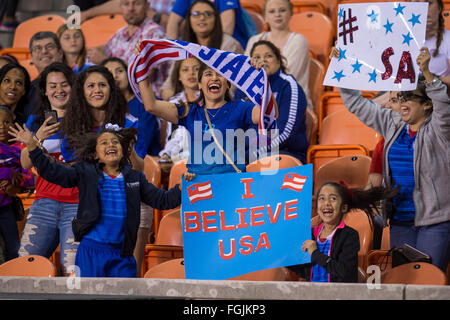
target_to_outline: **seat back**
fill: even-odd
[[[161,187],[161,175],[162,175],[160,166],[155,158],[149,155],[146,155],[144,159],[144,174],[146,177],[148,182],[159,188]]]
[[[262,15],[263,13],[264,4],[264,0],[240,0],[240,4],[242,8],[246,9],[249,14],[252,11],[258,13]]]
[[[104,44],[121,28],[128,25],[121,14],[112,14],[110,15],[100,15],[86,21],[81,24],[81,29],[84,35],[85,39],[85,44],[86,48],[92,47],[96,47]]]
[[[314,111],[308,108],[306,108],[305,115],[306,115],[305,120],[306,129],[306,133],[309,144],[310,145],[315,145],[317,142],[318,124],[318,120],[317,116]]]
[[[15,57],[19,62],[19,63],[23,60],[30,59],[31,57],[31,55],[28,47],[26,48],[5,48],[1,50],[0,51],[0,56],[7,54]]]
[[[302,12],[293,14],[289,22],[289,27],[292,31],[303,34],[308,41],[309,47],[316,55],[318,60],[326,66],[328,65],[328,56],[332,46],[333,30],[331,19],[323,13],[319,12]]]
[[[33,63],[32,64],[31,57],[30,59],[20,60],[19,62],[27,71],[30,77],[31,82],[39,76],[39,73],[37,69]]]
[[[344,181],[352,188],[364,188],[367,182],[371,161],[371,157],[364,155],[347,155],[332,160],[326,163],[317,169],[317,173],[314,182],[314,195],[321,185],[326,182],[335,182]]]
[[[317,110],[319,102],[324,90],[323,82],[326,72],[325,66],[318,60],[314,58],[310,58],[310,73],[308,86],[310,91],[310,97],[313,104],[315,110]]]
[[[427,285],[446,285],[447,281],[445,273],[437,267],[431,264],[423,262],[414,262],[412,263],[404,264],[393,268],[385,273],[381,278],[381,283],[386,284],[404,284]]]
[[[155,241],[155,244],[164,245],[172,245],[183,246],[183,233],[180,212],[180,210],[174,210],[164,215],[160,222],[158,231],[158,235]]]
[[[169,189],[173,187],[177,184],[181,184],[182,179],[182,175],[187,171],[186,163],[187,165],[187,159],[183,159],[172,166],[169,176],[169,181],[168,185]]]
[[[66,22],[62,16],[54,14],[48,14],[50,15],[45,15],[34,17],[30,19],[26,20],[19,24],[15,31],[12,47],[17,48],[29,48],[29,42],[32,36],[36,33],[42,31],[50,31],[56,33],[59,27]]]
[[[318,12],[322,13],[326,15],[327,13],[327,9],[324,4],[319,1],[315,0],[290,0],[293,5],[293,13],[310,12]]]
[[[251,16],[257,28],[259,34],[265,30],[266,26],[263,16],[259,13],[252,10],[248,10],[249,15]]]
[[[302,165],[301,161],[294,157],[289,155],[281,154],[276,155],[272,155],[264,157],[253,162],[247,165],[246,170],[248,172],[254,172],[267,171],[276,170],[280,169],[293,167]]]
[[[324,118],[321,129],[319,131],[319,144],[323,145],[344,144],[359,144],[365,146],[371,153],[374,149],[381,137],[381,135],[361,122],[357,117],[346,109],[342,109],[337,111],[336,111]]]
[[[358,232],[360,243],[360,249],[358,253],[358,266],[365,270],[366,270],[367,255],[372,248],[373,240],[373,230],[368,218],[364,211],[360,210],[353,210],[344,215],[344,220],[345,224],[354,229]]]
[[[450,7],[449,9],[444,11],[443,13],[445,28],[446,30],[450,30]]]
[[[298,278],[285,267],[279,267],[281,268],[276,268],[261,270],[253,272],[227,279],[228,280],[254,281],[296,281]]]
[[[0,265],[0,276],[15,276],[38,277],[57,277],[57,270],[54,264],[48,259],[42,256],[34,255],[29,255],[27,256],[19,257],[8,261]]]
[[[152,267],[145,273],[144,278],[154,278],[177,279],[185,279],[184,258],[176,258],[178,259],[173,259],[159,264]]]

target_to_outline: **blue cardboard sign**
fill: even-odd
[[[255,271],[310,262],[310,255],[300,250],[304,241],[311,238],[311,216],[313,177],[311,164],[297,167],[278,170],[275,174],[267,175],[256,172],[198,176],[190,182],[182,181],[182,208],[181,213],[183,229],[185,272],[187,279],[199,279],[222,280]]]

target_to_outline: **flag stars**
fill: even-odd
[[[367,15],[370,19],[370,22],[377,22],[377,19],[379,14],[374,12],[374,11],[373,9],[371,13]]]
[[[405,6],[401,6],[401,5],[399,2],[398,5],[396,8],[393,9],[396,11],[396,17],[399,13],[400,14],[404,15],[403,10],[407,7]]]
[[[345,77],[344,73],[343,75],[343,70],[342,70],[339,72],[334,71],[334,77],[333,75],[332,79],[337,79],[338,82],[340,82],[341,78]]]
[[[353,69],[352,74],[356,72],[361,73],[360,69],[362,65],[363,64],[359,63],[358,58],[355,63],[355,64],[350,65],[354,68]]]
[[[387,21],[385,25],[382,26],[385,28],[385,32],[387,32],[384,34],[388,34],[388,32],[394,33],[393,32],[392,27],[394,24],[395,23],[390,23],[389,20],[388,18]]]
[[[338,15],[339,19],[343,19],[344,15],[344,10],[342,7],[339,11]]]
[[[420,20],[419,19],[421,15],[420,14],[416,16],[413,12],[412,15],[412,17],[407,21],[410,22],[411,22],[413,28],[416,24],[421,24]]]
[[[369,77],[370,77],[368,82],[374,81],[372,82],[376,83],[376,78],[377,74],[375,68],[372,73],[368,73]]]
[[[402,33],[403,39],[403,40],[402,44],[406,44],[404,43],[408,44],[408,46],[410,45],[410,41],[413,40],[413,39],[410,34],[410,32],[407,32],[409,33],[405,35],[403,34]]]
[[[345,50],[340,49],[342,48],[338,48],[339,50],[339,55],[340,53],[338,61],[341,61],[343,59],[347,59],[346,54],[347,49]]]

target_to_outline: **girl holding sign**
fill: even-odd
[[[73,221],[73,230],[76,241],[80,241],[76,254],[75,263],[79,268],[81,277],[136,277],[137,268],[133,253],[135,247],[140,220],[140,205],[141,201],[154,208],[165,210],[178,206],[181,202],[181,190],[179,184],[168,191],[158,188],[147,182],[143,173],[131,168],[130,159],[137,129],[133,128],[124,128],[108,123],[98,132],[89,132],[79,137],[83,143],[77,143],[80,148],[76,149],[77,163],[72,166],[66,166],[50,160],[38,146],[37,142],[26,126],[22,127],[16,123],[16,128],[10,128],[9,133],[15,137],[11,141],[20,141],[27,146],[31,160],[41,176],[48,181],[64,187],[79,187],[79,205],[76,217]]]
[[[321,221],[319,225],[312,228],[312,240],[307,240],[303,243],[302,250],[311,254],[311,265],[304,265],[289,267],[307,280],[314,282],[358,282],[358,252],[360,248],[358,232],[344,223],[343,218],[350,210],[359,209],[364,211],[372,221],[372,213],[376,211],[376,206],[379,200],[389,198],[395,194],[396,190],[385,189],[384,187],[377,187],[366,190],[350,189],[343,183],[327,182],[320,187],[317,193],[316,209]]]
[[[433,264],[445,271],[447,267],[450,242],[450,199],[447,194],[450,189],[450,153],[450,132],[448,124],[450,123],[449,99],[446,86],[429,71],[430,53],[427,47],[423,47],[417,61],[426,83],[419,82],[416,90],[399,92],[398,96],[400,103],[400,113],[393,112],[363,98],[358,91],[340,88],[341,96],[348,110],[356,115],[361,121],[381,134],[385,139],[383,158],[383,175],[384,185],[401,185],[398,196],[393,199],[393,210],[384,210],[385,220],[389,219],[391,247],[402,247],[405,242],[430,256]]]

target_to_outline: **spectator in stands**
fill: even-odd
[[[16,214],[12,205],[13,201],[11,197],[15,196],[25,187],[30,187],[34,185],[34,178],[30,171],[23,169],[20,164],[20,146],[16,143],[9,143],[10,137],[8,133],[9,129],[13,124],[13,114],[8,106],[0,105],[0,236],[4,240],[5,246],[5,260],[7,261],[18,257],[18,251],[20,244],[19,235],[16,220]]]
[[[147,13],[147,17],[156,23],[166,28],[167,23],[173,4],[175,0],[147,0],[149,7]],[[102,15],[113,14],[121,13],[120,6],[120,0],[110,0],[99,5],[85,9],[81,9],[82,11],[80,16],[81,20],[81,23],[96,16]]]
[[[40,255],[49,258],[60,244],[60,262],[62,274],[67,276],[72,271],[68,268],[74,264],[76,250],[79,244],[75,242],[72,230],[72,220],[75,218],[78,206],[78,188],[64,188],[49,182],[37,174],[35,200],[30,208],[30,213],[26,223],[21,241],[20,256],[33,255]],[[45,68],[39,76],[37,89],[39,102],[34,113],[28,119],[26,125],[49,155],[57,161],[64,162],[65,160],[61,154],[60,125],[65,114],[67,104],[70,98],[75,75],[69,66],[60,62],[54,62]],[[31,169],[33,165],[29,157],[28,148],[23,148],[21,156],[21,164],[26,169]],[[56,112],[57,121],[47,114],[51,110]]]
[[[279,112],[277,122],[279,132],[279,136],[272,140],[271,149],[278,148],[280,153],[291,155],[299,159],[302,163],[306,163],[306,153],[309,145],[306,133],[305,115],[306,107],[306,100],[304,92],[301,87],[292,75],[285,74],[286,70],[283,58],[278,48],[271,42],[264,40],[255,42],[250,52],[250,56],[252,60],[252,64],[259,64],[263,66],[269,78],[269,82],[277,103]],[[235,99],[246,99],[245,94],[239,90],[235,94]]]
[[[13,113],[14,117],[14,122],[21,124],[25,123],[26,119],[25,109],[27,104],[31,85],[29,74],[25,68],[18,64],[9,63],[3,66],[0,70],[0,104],[8,106]]]
[[[311,264],[289,267],[301,277],[313,282],[358,282],[358,252],[360,248],[360,244],[358,232],[345,224],[342,217],[350,211],[356,209],[363,210],[371,220],[377,202],[382,199],[391,198],[396,192],[392,190],[378,187],[367,190],[349,189],[344,182],[339,183],[327,182],[320,187],[316,196],[316,207],[321,223],[312,228],[312,240],[306,240],[302,246],[302,251],[307,251],[311,256]]]
[[[134,94],[129,83],[127,73],[127,64],[121,59],[112,57],[105,60],[102,63],[113,75],[117,85],[124,95],[127,101],[130,114],[138,119],[138,126],[137,141],[144,142],[136,145],[138,154],[156,156],[161,149],[160,142],[160,131],[158,119],[153,115],[145,111],[143,104],[138,99]],[[152,223],[153,212],[152,208],[141,202],[141,223],[139,228],[138,235],[134,256],[138,266],[137,273],[138,277],[140,277],[142,262],[148,237]]]
[[[223,32],[232,36],[240,43],[242,48],[245,48],[249,38],[257,33],[257,28],[251,16],[240,5],[239,0],[214,0],[214,4],[218,8]],[[171,14],[170,14],[167,26],[167,37],[170,39],[178,39],[180,34],[180,28],[181,24],[188,16],[189,11],[188,10],[190,6],[195,0],[176,0],[173,6]]]
[[[98,131],[102,129],[106,123],[116,124],[124,128],[131,127],[138,128],[138,119],[129,114],[126,100],[119,88],[115,82],[113,76],[105,66],[96,65],[87,68],[77,76],[73,87],[71,97],[67,105],[66,112],[62,122],[62,142],[61,149],[63,157],[67,161],[77,160],[72,152],[78,148],[77,143],[82,142],[80,136],[93,131]],[[131,157],[132,163],[135,169],[139,171],[143,171],[143,159],[146,155],[142,153],[137,154],[137,150],[143,150],[135,146],[139,143],[138,141],[133,149]]]
[[[31,61],[38,71],[40,73],[49,65],[54,62],[63,62],[63,58],[64,58],[58,38],[53,32],[44,31],[35,33],[30,40],[29,47],[31,55]],[[28,95],[28,102],[24,110],[25,121],[34,111],[34,107],[38,104],[37,99],[37,78],[31,82],[30,91]]]
[[[293,32],[289,29],[289,22],[293,13],[293,3],[289,0],[266,0],[264,3],[264,17],[267,24],[269,25],[270,31],[258,34],[250,38],[246,46],[246,55],[250,55],[250,52],[256,42],[260,40],[266,40],[272,42],[280,51],[286,59],[286,67],[287,73],[292,75],[297,81],[304,91],[307,98],[309,108],[314,109],[310,99],[309,86],[310,53],[307,39],[301,34]]]
[[[443,0],[418,0],[418,2],[428,2],[428,10],[426,30],[424,46],[428,47],[431,54],[431,58],[429,66],[430,72],[434,74],[442,80],[448,87],[450,83],[450,30],[445,30],[445,23],[443,15],[444,6],[443,4]]]
[[[120,0],[120,6],[121,12],[128,25],[118,30],[108,41],[105,45],[95,48],[89,48],[87,54],[89,61],[98,64],[108,57],[117,57],[125,61],[129,61],[129,59],[132,54],[136,44],[144,39],[164,39],[166,36],[163,28],[148,18],[146,14],[148,7],[146,0]],[[169,65],[166,63],[160,63],[151,76],[151,81],[155,92],[159,96],[161,85],[167,77]]]
[[[210,0],[196,0],[188,7],[187,16],[184,29],[182,31],[182,40],[193,43],[197,43],[201,45],[226,51],[239,53],[243,53],[243,49],[239,42],[229,35],[223,32],[218,9]],[[166,101],[175,94],[171,79],[167,78],[162,87],[161,92],[161,97]],[[173,71],[171,70],[169,74]]]
[[[57,35],[60,42],[61,46],[64,56],[64,62],[70,67],[71,67],[75,74],[79,74],[83,70],[92,65],[92,64],[87,61],[86,56],[85,39],[83,33],[81,29],[69,29],[67,24],[63,24],[57,31]]]
[[[57,162],[52,162],[45,156],[28,129],[19,127],[11,132],[16,140],[26,144],[33,164],[45,179],[65,187],[78,187],[80,191],[79,196],[80,203],[77,216],[73,221],[75,240],[80,242],[76,255],[75,263],[78,268],[81,277],[136,277],[136,262],[133,256],[139,223],[140,207],[139,199],[148,205],[163,210],[171,209],[181,204],[181,189],[180,184],[168,191],[157,188],[148,182],[142,172],[133,170],[129,164],[132,146],[137,130],[133,128],[121,128],[117,125],[108,124],[99,132],[91,132],[86,135],[80,136],[82,143],[77,143],[81,148],[76,151],[79,161],[73,166],[64,166]]]
[[[169,79],[172,85],[175,89],[175,95],[169,99],[169,102],[176,103],[190,103],[196,101],[198,98],[199,93],[198,82],[198,71],[200,67],[200,61],[196,58],[188,58],[188,59],[176,61],[173,65],[172,71]],[[167,140],[164,148],[159,154],[162,163],[173,163],[188,157],[189,153],[187,130],[182,126],[176,126],[169,122],[167,128]]]
[[[391,247],[401,247],[405,242],[430,256],[433,264],[445,271],[447,267],[450,242],[450,201],[447,192],[450,188],[449,146],[450,134],[449,128],[450,116],[449,108],[450,100],[447,94],[447,87],[429,71],[430,54],[428,49],[423,47],[417,61],[426,83],[420,81],[416,90],[399,92],[398,97],[401,105],[400,114],[363,99],[358,91],[340,88],[341,96],[347,108],[364,123],[383,135],[386,141],[384,149],[383,177],[384,185],[400,185],[400,192],[393,200],[392,210],[385,210],[384,215],[389,218]],[[334,56],[339,57],[338,51],[334,49]]]
[[[196,146],[201,152],[201,158],[190,152],[187,166],[189,174],[184,176],[191,180],[196,174],[216,174],[239,171],[245,171],[245,146],[235,145],[226,147],[229,141],[218,141],[219,146],[211,139],[214,131],[219,131],[222,137],[226,137],[226,131],[240,129],[246,130],[259,122],[260,108],[252,103],[240,101],[231,101],[229,93],[229,84],[227,80],[215,71],[202,63],[198,72],[200,96],[193,104],[178,104],[156,99],[148,78],[138,83],[145,109],[149,112],[168,121],[185,127],[189,133],[191,152],[198,142],[194,140],[196,136],[206,134],[210,139],[203,138],[200,146]],[[205,152],[205,148],[211,149],[211,142],[215,151]],[[209,130],[208,119],[215,130]],[[221,147],[228,152],[219,151]],[[226,153],[233,153],[230,156]]]

